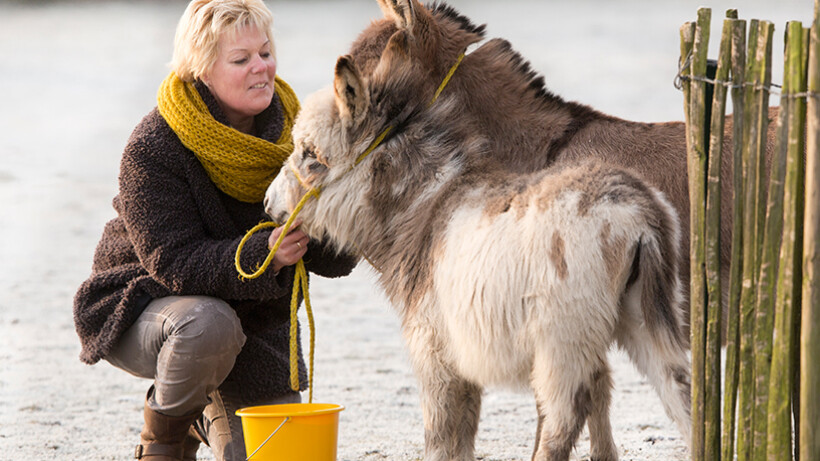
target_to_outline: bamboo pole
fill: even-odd
[[[767,459],[773,461],[792,461],[791,401],[793,357],[794,353],[792,340],[795,310],[795,299],[802,260],[797,257],[802,249],[800,226],[803,221],[801,192],[803,188],[803,145],[805,110],[805,101],[793,97],[796,93],[805,92],[803,30],[801,22],[793,21],[788,23],[786,65],[782,99],[787,105],[780,104],[787,121],[787,156],[783,204],[782,245],[780,251],[780,265],[777,282],[776,327],[771,367],[772,380],[769,385]]]
[[[746,55],[746,21],[737,19],[737,10],[729,10],[726,16],[734,18],[732,25],[732,76],[733,132],[733,200],[732,252],[730,269],[729,302],[727,309],[727,325],[725,378],[722,441],[722,459],[732,461],[734,457],[735,427],[738,385],[739,319],[739,310],[741,291],[743,236],[744,173],[742,152],[744,100],[741,86],[744,80]]]
[[[720,175],[722,151],[724,136],[725,112],[727,89],[721,82],[727,82],[731,65],[731,52],[733,19],[725,19],[723,25],[717,66],[712,104],[707,179],[705,229],[705,271],[707,291],[705,359],[704,444],[704,459],[720,461],[721,421],[720,417],[721,359],[720,353],[722,329],[722,299],[720,275],[720,236],[721,192]]]
[[[744,200],[742,290],[741,291],[739,323],[740,327],[739,372],[737,412],[737,453],[739,461],[747,461],[751,459],[753,438],[752,433],[752,425],[754,394],[753,371],[754,367],[753,346],[755,291],[753,283],[757,269],[756,242],[757,205],[756,200],[757,175],[756,160],[751,156],[756,150],[754,146],[757,137],[753,135],[753,125],[757,125],[753,120],[751,114],[757,112],[756,101],[754,93],[758,35],[760,31],[760,22],[752,19],[750,26],[747,59],[745,73],[742,151],[744,169],[746,177],[743,193]]]
[[[711,10],[707,8],[699,8],[692,51],[691,71],[690,102],[689,106],[690,118],[689,131],[690,143],[687,157],[690,201],[690,251],[691,265],[690,278],[690,325],[692,364],[692,460],[704,460],[705,396],[705,313],[707,298],[705,276],[705,225],[706,179],[708,148],[706,137],[705,104],[706,85],[703,79],[706,75],[709,36],[710,32]]]
[[[804,223],[804,247],[800,352],[800,438],[798,442],[800,459],[804,461],[820,460],[820,412],[820,367],[818,363],[820,355],[820,254],[818,254],[818,244],[820,240],[820,102],[817,95],[820,91],[820,0],[815,0],[814,16],[811,32],[808,72],[808,89],[810,95],[807,102],[807,145],[805,202],[806,208]]]

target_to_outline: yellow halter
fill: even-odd
[[[291,302],[290,359],[290,381],[291,387],[294,391],[299,392],[298,364],[297,323],[298,297],[300,287],[304,295],[306,312],[308,317],[310,336],[309,369],[309,403],[313,398],[313,367],[314,361],[315,329],[308,291],[307,274],[302,259],[297,262]],[[312,187],[303,180],[299,174],[297,169],[288,161],[289,166],[302,186],[307,190],[283,225],[283,230],[263,263],[253,273],[246,273],[242,268],[240,262],[241,251],[248,239],[255,233],[264,228],[277,227],[277,223],[269,222],[263,222],[250,229],[239,243],[235,257],[235,267],[241,279],[255,279],[264,273],[271,263],[276,252],[290,229],[298,214],[311,197],[318,198],[321,192],[321,187]],[[394,126],[390,125],[385,128],[356,160],[350,169],[359,164],[379,146]],[[439,86],[428,106],[429,108],[438,98],[463,60],[465,53],[461,52],[457,59]]]

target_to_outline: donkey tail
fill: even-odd
[[[687,347],[688,342],[684,334],[681,290],[678,274],[677,241],[671,241],[671,235],[655,235],[653,239],[643,235],[637,245],[633,267],[637,266],[637,275],[633,271],[632,278],[640,278],[640,307],[644,324],[656,341],[667,342],[674,347]]]
[[[678,271],[679,227],[676,214],[663,196],[658,191],[653,191],[656,205],[648,216],[646,230],[637,242],[631,273],[624,297],[626,310],[631,312],[623,320],[618,335],[618,340],[640,372],[645,375],[656,390],[668,415],[676,424],[688,443],[691,431],[690,410],[690,370],[683,324],[682,297]]]

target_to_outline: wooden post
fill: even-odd
[[[706,177],[708,157],[706,135],[705,106],[706,83],[702,80],[706,75],[706,71],[710,30],[711,12],[710,8],[699,8],[692,52],[691,71],[692,79],[690,89],[689,117],[690,121],[689,130],[690,143],[687,157],[690,201],[690,241],[691,277],[690,302],[691,316],[690,325],[692,360],[692,460],[704,460],[704,434],[705,420],[704,407],[706,390],[704,381],[705,369],[705,313],[707,296],[705,278],[705,248],[704,243],[705,229]]]
[[[681,87],[684,98],[684,112],[686,131],[685,137],[687,150],[687,159],[692,143],[692,138],[690,128],[692,122],[690,115],[690,106],[691,82],[687,77],[691,76],[692,51],[696,26],[694,22],[686,22],[680,29],[680,64],[682,77],[681,80]],[[691,393],[694,395],[700,392],[700,387],[693,378],[691,381]],[[690,442],[690,451],[692,455],[692,460],[700,459],[695,456],[694,444]]]
[[[820,366],[818,358],[820,354],[820,255],[817,250],[820,239],[820,102],[817,97],[820,92],[820,0],[815,0],[814,16],[811,33],[808,69],[808,86],[807,145],[805,202],[806,208],[804,223],[804,247],[800,354],[800,427],[799,452],[801,461],[820,460],[820,439],[817,435],[820,431]]]
[[[738,385],[738,353],[740,344],[739,331],[739,310],[741,291],[743,236],[744,175],[742,141],[743,137],[744,105],[743,90],[741,86],[744,81],[746,54],[746,21],[737,19],[737,10],[729,10],[726,15],[735,19],[732,24],[732,74],[733,134],[733,207],[732,254],[730,270],[729,303],[727,307],[727,324],[725,377],[722,444],[722,459],[730,461],[734,459],[735,428]]]
[[[758,20],[751,20],[745,76],[742,149],[743,153],[743,163],[746,173],[744,192],[743,252],[742,285],[740,308],[740,331],[739,372],[737,414],[737,453],[739,461],[751,461],[753,440],[752,427],[752,420],[754,405],[754,367],[753,344],[755,295],[754,283],[757,270],[757,201],[757,160],[751,157],[756,150],[754,145],[758,137],[752,134],[753,125],[757,125],[750,115],[757,111],[754,93],[756,62],[756,53],[760,24]]]
[[[756,168],[755,180],[757,218],[755,247],[757,262],[753,280],[758,281],[760,269],[760,250],[762,246],[763,229],[765,217],[761,207],[766,200],[765,173],[765,156],[768,115],[769,86],[771,82],[771,67],[773,24],[764,20],[760,26],[758,45],[756,52],[756,64],[755,81],[758,86],[755,90],[754,122],[750,130],[750,136],[756,137],[750,165]],[[771,332],[762,327],[758,329],[758,323],[755,318],[755,331],[762,333],[754,339],[755,374],[753,429],[753,460],[758,461],[766,461],[766,454],[768,394],[768,374],[770,367]]]
[[[755,396],[754,433],[755,452],[754,460],[766,461],[769,387],[772,352],[775,297],[775,287],[777,278],[783,228],[783,215],[784,209],[783,200],[786,171],[786,155],[787,117],[790,98],[784,93],[781,99],[781,105],[776,130],[776,146],[773,156],[768,186],[768,196],[760,258],[760,269],[757,285],[757,295],[755,313],[755,353]],[[760,141],[765,144],[765,138]]]
[[[776,323],[771,369],[771,380],[769,389],[767,459],[773,461],[792,461],[791,397],[793,370],[793,333],[796,297],[802,259],[798,257],[802,248],[800,228],[803,222],[803,201],[801,194],[803,187],[803,167],[805,102],[793,96],[805,90],[803,27],[800,22],[793,21],[788,24],[787,47],[782,101],[781,110],[786,112],[787,139],[778,139],[779,143],[786,140],[787,154],[785,181],[782,204],[783,210],[782,245],[779,254],[780,265],[777,282]]]
[[[722,300],[720,276],[720,206],[721,194],[720,173],[723,141],[727,87],[722,83],[728,80],[731,63],[731,52],[733,19],[725,19],[723,25],[715,81],[711,117],[707,180],[705,228],[705,271],[707,290],[705,358],[705,366],[704,459],[712,461],[720,461],[721,425],[720,412],[721,380],[720,376],[721,370]]]

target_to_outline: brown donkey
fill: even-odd
[[[585,105],[567,101],[547,90],[542,79],[506,40],[496,38],[486,41],[466,56],[446,90],[448,103],[459,105],[459,123],[487,141],[486,154],[499,168],[518,173],[526,173],[591,157],[634,172],[666,194],[681,219],[681,280],[684,287],[689,287],[689,202],[686,157],[685,127],[683,122],[643,123],[625,120],[599,112]],[[437,86],[450,67],[467,47],[484,39],[485,25],[477,25],[447,5],[439,3],[426,8],[412,0],[377,0],[386,17],[365,29],[351,46],[350,55],[365,79],[373,80],[375,105],[396,125],[404,124],[425,107]],[[721,259],[723,276],[727,281],[731,252],[732,210],[732,191],[730,187],[722,187]],[[732,171],[731,152],[733,123],[730,115],[726,122],[721,174],[724,184],[731,184]],[[770,123],[767,150],[771,154],[774,144],[774,123]],[[776,117],[778,109],[770,110],[770,122]],[[688,313],[688,295],[683,307]]]

